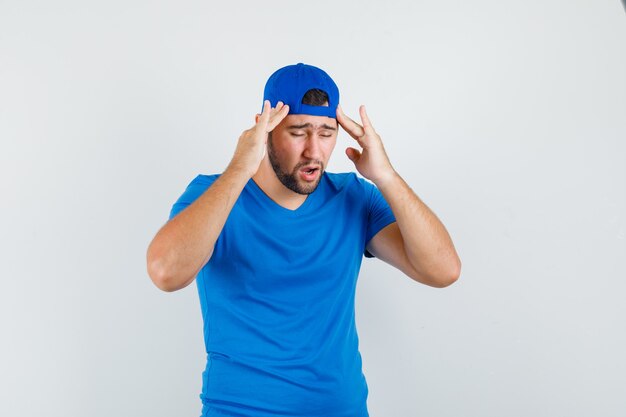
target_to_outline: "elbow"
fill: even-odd
[[[150,278],[155,285],[161,290],[165,292],[173,292],[181,289],[189,285],[195,278],[201,268],[194,269],[181,267],[180,264],[184,264],[189,262],[178,260],[174,257],[166,250],[160,249],[157,245],[151,244],[147,252],[147,271]],[[207,263],[211,253],[202,264],[203,265]]]
[[[456,265],[452,268],[451,267],[449,272],[441,275],[437,281],[437,285],[432,285],[437,288],[444,288],[449,286],[456,282],[459,279],[461,271],[461,265],[460,260],[457,259]]]
[[[166,265],[165,259],[161,256],[157,256],[150,251],[149,248],[147,255],[147,271],[150,278],[156,287],[165,292],[173,292],[183,288],[187,284],[180,286],[180,279],[178,279],[170,272],[170,268]]]
[[[172,292],[176,290],[171,283],[171,279],[169,279],[162,261],[160,258],[151,259],[148,256],[147,266],[148,274],[150,278],[157,288],[165,292]]]
[[[449,267],[446,272],[441,272],[434,274],[426,275],[428,276],[421,275],[420,279],[416,277],[413,277],[415,280],[423,283],[429,286],[436,288],[444,288],[449,286],[455,283],[459,279],[461,271],[461,267],[460,260],[457,260],[454,267]]]
[[[444,288],[449,286],[456,282],[458,278],[458,276],[454,276],[451,278],[441,278],[431,283],[430,286],[437,288]]]

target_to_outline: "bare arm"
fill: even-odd
[[[213,253],[214,245],[222,229],[231,210],[249,178],[245,172],[240,169],[229,167],[198,199],[163,226],[156,235],[149,246],[147,254],[148,272],[155,285],[165,291],[175,291],[185,287],[191,282],[200,270],[208,261]]]
[[[419,198],[399,175],[395,173],[385,182],[379,182],[377,185],[396,217],[396,221],[383,229],[370,240],[368,251],[380,259],[398,268],[408,276],[418,282],[431,286],[441,288],[454,283],[460,275],[461,263],[450,237],[445,227],[437,217]]]
[[[234,205],[246,184],[257,171],[266,149],[267,135],[288,113],[288,107],[279,102],[275,109],[270,109],[269,102],[265,102],[263,111],[254,127],[242,133],[232,160],[228,167],[220,176],[198,199],[163,226],[154,237],[147,250],[147,265],[149,276],[157,287],[164,291],[176,291],[190,284],[200,270],[211,258],[215,243]]]
[[[400,176],[394,170],[384,149],[381,138],[374,130],[363,105],[359,110],[363,125],[358,124],[343,113],[339,105],[337,111],[337,119],[341,125],[357,142],[361,149],[347,148],[346,153],[361,174],[376,184],[393,211],[397,221],[380,230],[369,242],[367,249],[372,254],[399,269],[414,280],[433,287],[445,287],[456,281],[460,275],[461,263],[448,232],[433,212],[423,203]]]

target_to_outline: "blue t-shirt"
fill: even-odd
[[[361,263],[367,243],[381,229],[395,221],[389,205],[374,185],[352,173],[324,173],[317,189],[295,210],[284,208],[269,198],[251,178],[246,185],[234,206],[216,242],[212,256],[196,277],[203,318],[207,363],[203,376],[203,416],[272,417],[280,416],[307,417],[366,417],[368,388],[362,369],[355,318],[354,301],[357,278]],[[219,175],[198,175],[171,209],[170,219],[191,204],[217,179]]]

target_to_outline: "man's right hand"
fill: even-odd
[[[230,212],[247,182],[257,171],[265,154],[268,135],[288,114],[289,107],[278,101],[276,108],[272,109],[269,101],[265,101],[262,114],[256,116],[256,125],[241,134],[231,164],[237,169],[224,171],[196,200],[164,225],[153,239],[147,251],[147,266],[150,277],[157,287],[165,291],[175,291],[185,287],[194,279],[200,270],[211,259],[216,241]]]
[[[262,113],[257,116],[257,121],[255,125],[249,129],[244,131],[240,137],[233,157],[231,161],[231,165],[244,170],[248,174],[250,178],[255,175],[265,155],[268,135],[287,115],[290,107],[279,100],[276,107],[272,108],[269,100],[265,100]]]

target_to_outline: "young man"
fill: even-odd
[[[339,92],[333,80],[322,69],[300,63],[279,69],[269,79],[265,87],[263,109],[254,126],[241,134],[232,160],[223,174],[197,176],[171,209],[170,221],[161,228],[147,250],[148,272],[154,283],[163,291],[176,291],[196,280],[203,315],[207,363],[203,376],[203,416],[272,417],[276,416],[367,417],[367,384],[362,371],[354,313],[354,298],[357,279],[363,255],[384,260],[418,282],[438,288],[452,284],[460,275],[460,261],[445,227],[393,169],[379,137],[368,118],[364,106],[359,109],[361,124],[347,117],[339,105]],[[353,173],[332,174],[325,171],[335,145],[340,125],[355,141],[357,147],[346,148],[346,154],[366,181]]]

